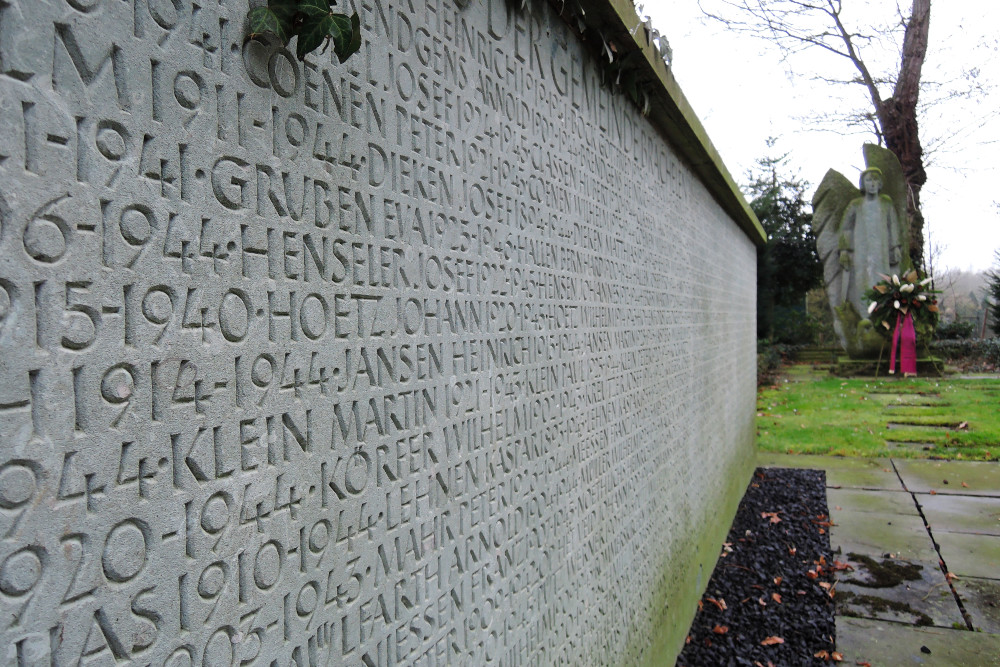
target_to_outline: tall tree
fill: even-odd
[[[908,187],[907,216],[911,231],[909,253],[915,266],[923,266],[923,217],[920,211],[920,191],[926,180],[923,152],[918,134],[917,107],[922,69],[927,51],[931,0],[913,0],[908,15],[900,15],[899,25],[882,28],[848,26],[843,16],[841,0],[717,0],[725,9],[716,13],[703,9],[705,15],[723,22],[731,28],[771,39],[788,55],[806,48],[820,49],[845,59],[856,74],[850,78],[821,77],[832,83],[849,83],[864,86],[872,106],[855,118],[869,124],[881,144],[893,152],[900,161]],[[899,45],[900,59],[898,68],[887,76],[877,75],[863,57],[863,50],[874,42],[893,38]]]
[[[765,157],[757,160],[757,167],[748,174],[749,181],[746,191],[752,209],[760,221],[767,235],[767,243],[758,250],[758,338],[773,338],[776,312],[795,310],[801,318],[805,318],[804,305],[806,292],[822,283],[822,271],[816,248],[816,241],[811,226],[812,214],[807,211],[806,184],[795,177],[786,174],[788,159],[787,154],[777,157]],[[767,143],[769,149],[773,149],[776,139],[770,138]]]
[[[1000,249],[995,254],[996,262],[995,267],[986,273],[987,283],[986,291],[989,304],[988,307],[992,320],[990,327],[995,335],[1000,336]]]

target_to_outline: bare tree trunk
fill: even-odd
[[[885,100],[873,99],[886,146],[899,158],[908,187],[907,213],[910,229],[909,254],[915,266],[923,266],[923,217],[920,211],[920,191],[927,178],[923,163],[923,154],[919,139],[916,115],[920,76],[927,49],[930,12],[930,0],[913,0],[911,14],[905,29],[902,56],[899,74],[892,96]]]

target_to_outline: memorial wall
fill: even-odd
[[[614,665],[675,655],[746,481],[752,456],[755,377],[755,221],[741,218],[723,169],[710,179],[689,148],[677,150],[669,127],[647,121],[625,95],[600,84],[599,68],[574,31],[548,5],[509,11],[503,1],[357,0],[363,48],[344,64],[318,50],[302,61],[269,36],[245,41],[247,3],[227,0],[16,0],[0,3],[0,659],[10,665]]]

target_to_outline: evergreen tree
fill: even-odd
[[[759,219],[767,235],[767,243],[758,250],[758,338],[773,338],[782,333],[774,330],[776,320],[790,327],[789,319],[805,322],[804,297],[809,290],[822,284],[822,269],[817,253],[815,236],[811,227],[812,215],[807,209],[806,184],[794,176],[786,175],[788,154],[777,157],[765,157],[757,160],[757,168],[748,175],[750,180],[746,188],[751,208]],[[771,138],[766,141],[769,148],[774,148],[777,139]]]
[[[996,264],[996,268],[986,272],[987,282],[986,290],[988,298],[988,307],[992,321],[990,327],[995,335],[1000,336],[1000,250],[995,252]]]

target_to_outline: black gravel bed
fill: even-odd
[[[780,666],[829,665],[835,658],[835,607],[832,597],[836,570],[844,566],[834,560],[829,542],[829,521],[824,471],[775,468],[757,468],[740,505],[716,567],[706,589],[677,665],[683,667]]]

